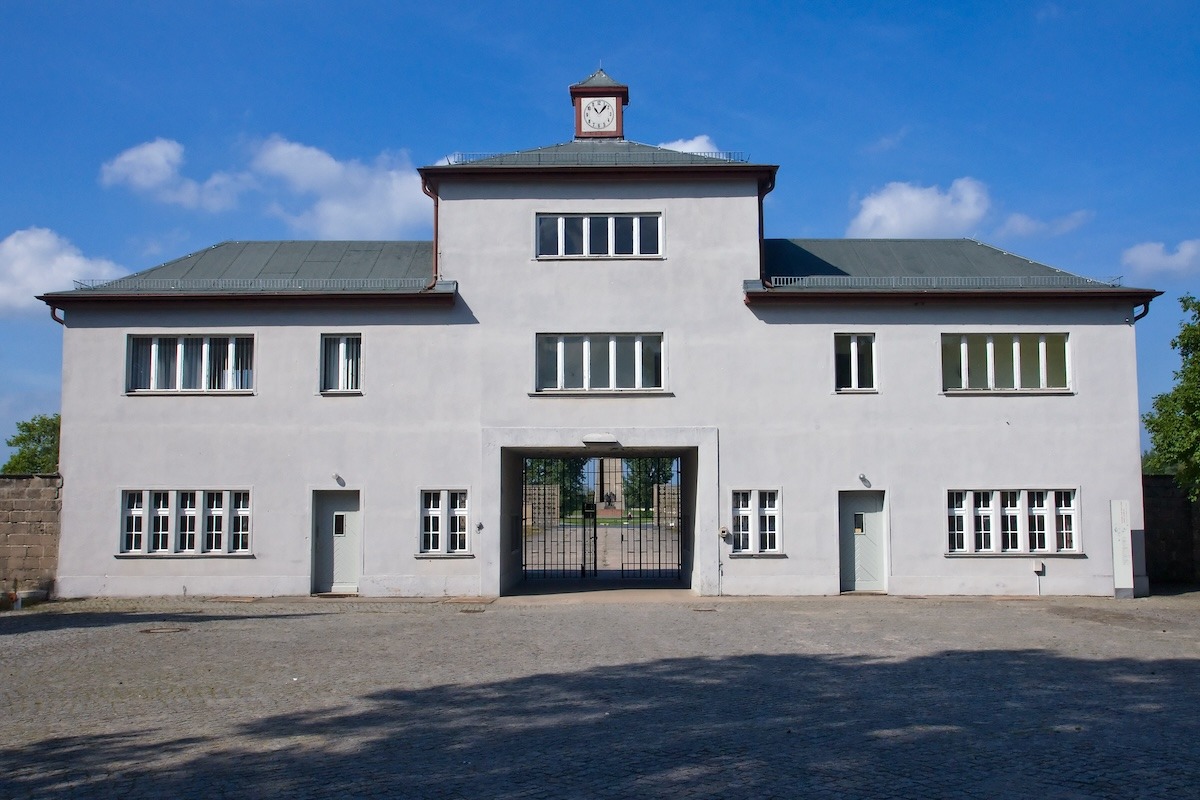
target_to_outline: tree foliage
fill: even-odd
[[[26,421],[16,422],[17,433],[6,440],[6,445],[17,449],[0,470],[4,474],[46,474],[56,472],[58,467],[60,418],[58,413],[51,415],[36,415]]]
[[[669,484],[674,476],[674,459],[670,458],[654,457],[656,458],[630,458],[625,460],[625,470],[623,478],[623,488],[626,508],[649,508],[654,505],[653,488],[655,484]]]
[[[572,458],[532,458],[525,461],[525,483],[532,485],[556,485],[560,487],[560,516],[566,516],[581,507],[584,490],[586,465],[589,459],[584,457]]]
[[[1178,334],[1171,342],[1172,348],[1180,351],[1181,365],[1175,374],[1176,382],[1171,391],[1154,397],[1152,411],[1145,414],[1143,419],[1153,447],[1145,460],[1145,466],[1154,471],[1174,474],[1176,482],[1186,491],[1192,500],[1200,500],[1200,300],[1186,294],[1179,300],[1185,315]]]

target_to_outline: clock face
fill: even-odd
[[[590,128],[597,131],[613,129],[615,122],[615,105],[613,100],[605,98],[597,98],[591,100],[584,105],[582,115],[583,122]]]

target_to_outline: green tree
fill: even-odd
[[[525,461],[525,483],[532,485],[556,485],[560,487],[560,516],[565,516],[580,509],[584,492],[586,466],[589,459],[585,457],[572,458],[532,458]]]
[[[1185,490],[1193,501],[1200,499],[1200,301],[1190,295],[1185,295],[1179,300],[1185,315],[1178,334],[1171,342],[1172,348],[1179,351],[1182,365],[1175,373],[1176,383],[1171,391],[1154,397],[1152,411],[1145,414],[1143,419],[1153,447],[1145,460],[1145,466],[1156,472],[1174,473],[1176,482]]]
[[[655,484],[670,484],[674,476],[674,458],[625,458],[625,469],[623,479],[624,497],[626,508],[649,508],[654,505],[653,488]]]
[[[17,449],[0,470],[3,474],[20,474],[53,473],[58,470],[60,415],[56,413],[52,415],[37,415],[26,421],[16,422],[17,433],[6,440],[6,445]]]

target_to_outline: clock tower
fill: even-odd
[[[628,86],[616,82],[600,68],[586,79],[569,87],[575,114],[575,138],[623,138],[623,107],[628,104]]]

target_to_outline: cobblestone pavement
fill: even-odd
[[[1200,592],[1133,600],[1063,598],[1028,600],[862,597],[777,599],[699,598],[670,592],[506,598],[491,603],[336,600],[95,600],[57,603],[0,615],[0,797],[457,797],[466,798],[655,797],[883,797],[1179,798],[1200,796]]]

